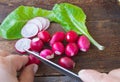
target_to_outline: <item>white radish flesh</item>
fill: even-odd
[[[46,21],[45,29],[44,27],[43,30],[45,30],[50,26],[50,22],[47,18]]]
[[[39,20],[41,22],[42,26],[42,30],[46,27],[47,21],[44,17],[36,17],[35,19]]]
[[[21,33],[21,35],[26,38],[30,38],[36,36],[38,32],[38,28],[37,25],[36,25],[32,23],[28,23],[22,28]]]
[[[25,53],[25,49],[28,49],[26,50],[30,49],[30,46],[31,40],[26,38],[21,38],[23,39],[18,40],[15,45],[16,50],[21,53]]]
[[[35,18],[33,20],[32,18],[29,22],[28,20],[28,23],[32,23],[38,26],[39,31],[43,30],[42,29],[42,25],[40,21]]]

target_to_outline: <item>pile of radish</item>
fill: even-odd
[[[39,52],[39,55],[47,59],[52,59],[56,56],[61,56],[61,58],[59,60],[58,64],[65,68],[70,69],[74,68],[75,67],[75,63],[72,59],[71,57],[77,56],[79,51],[87,52],[90,46],[90,42],[87,37],[83,35],[79,36],[75,31],[68,31],[67,33],[63,32],[60,31],[55,33],[52,35],[47,31],[46,30],[49,26],[50,25],[50,21],[48,19],[41,17],[36,17],[27,22],[25,26],[23,27],[21,31],[21,36],[22,34],[23,38],[18,40],[15,45],[16,50],[21,53],[25,53],[25,49],[28,49],[32,51]],[[31,55],[29,55],[29,63],[27,64],[37,63],[35,64],[40,64],[40,60]],[[46,45],[47,43],[49,47],[48,48],[44,48],[45,43]]]

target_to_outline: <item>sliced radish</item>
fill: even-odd
[[[61,66],[68,69],[73,69],[75,67],[75,63],[71,58],[67,57],[64,57],[60,58],[59,62],[58,62],[60,66]]]
[[[47,20],[43,17],[36,17],[35,19],[39,20],[41,22],[42,26],[42,30],[46,27],[47,23]]]
[[[64,53],[65,49],[63,43],[59,42],[55,42],[52,46],[52,48],[53,52],[57,55],[62,55]]]
[[[40,56],[41,56],[47,59],[53,59],[54,58],[54,54],[53,54],[52,50],[48,49],[45,49],[40,52]]]
[[[33,38],[31,41],[30,45],[31,49],[31,50],[39,52],[43,47],[43,42],[38,38]]]
[[[45,30],[50,26],[50,22],[46,17],[46,24],[44,28],[42,29]]]
[[[15,43],[15,47],[17,51],[21,53],[25,53],[25,49],[28,49],[26,50],[30,49],[30,46],[31,40],[26,38],[23,38],[19,40]]]
[[[32,23],[28,23],[22,28],[21,33],[21,35],[26,38],[30,38],[36,36],[38,32],[38,28],[37,25],[36,25]]]
[[[42,25],[40,21],[35,18],[30,20],[29,19],[28,23],[32,23],[38,26],[40,32],[42,29]]]

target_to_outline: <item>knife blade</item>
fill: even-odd
[[[53,62],[41,56],[39,56],[39,53],[28,50],[25,50],[26,52],[35,56],[36,57],[42,62],[56,70],[67,76],[68,76],[72,78],[78,82],[83,82],[78,75],[68,70]]]

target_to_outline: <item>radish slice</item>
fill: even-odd
[[[42,26],[41,21],[37,20],[39,19],[33,18],[35,19],[30,19],[32,20],[28,21],[28,23],[32,23],[38,26],[39,31],[43,30],[42,29]]]
[[[46,26],[42,29],[45,30],[50,26],[50,22],[46,17]]]
[[[25,50],[23,49],[28,49],[26,50],[30,49],[30,46],[31,40],[26,38],[21,38],[23,39],[18,40],[15,45],[16,50],[21,53],[25,53]]]
[[[37,25],[31,23],[27,23],[22,29],[21,31],[21,35],[26,38],[30,38],[36,36],[38,32],[38,28]]]
[[[35,19],[39,20],[41,22],[42,26],[42,31],[44,27],[45,29],[47,22],[48,21],[44,18],[42,17],[36,17]]]

